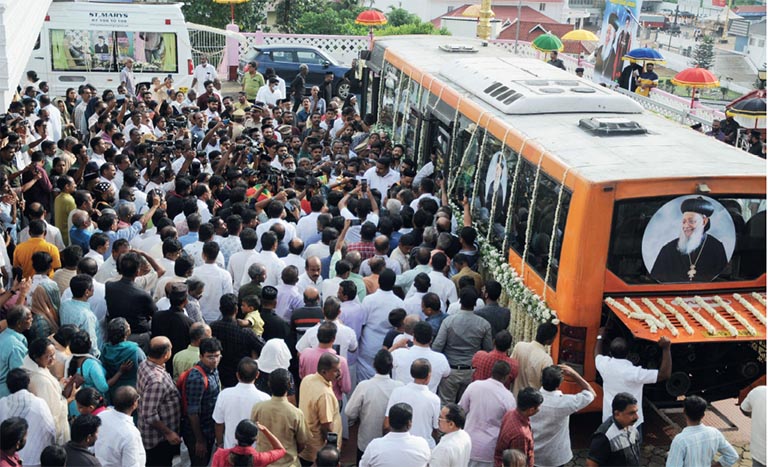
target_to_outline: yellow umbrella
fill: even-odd
[[[223,4],[229,4],[231,9],[231,20],[233,24],[234,22],[234,4],[238,4],[245,3],[250,0],[213,0],[214,3]]]
[[[462,16],[466,17],[470,17],[479,18],[482,6],[479,4],[473,4],[466,8],[461,14]],[[491,17],[495,17],[495,13],[491,10]]]
[[[583,29],[576,29],[571,31],[570,31],[562,36],[560,40],[579,41],[599,41],[599,37],[590,31]]]

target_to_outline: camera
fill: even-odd
[[[247,146],[246,144],[236,144],[234,147],[235,151],[242,151],[246,150]]]
[[[167,123],[170,130],[184,128],[188,127],[187,126],[187,121],[186,117],[182,116],[178,116],[178,117],[171,119],[169,119]]]
[[[338,434],[333,432],[329,432],[326,436],[326,440],[327,444],[337,445],[338,443]]]

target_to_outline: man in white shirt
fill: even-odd
[[[319,290],[322,288],[323,279],[321,275],[321,259],[316,256],[311,256],[306,259],[303,268],[304,272],[300,274],[298,285],[299,289],[302,293],[309,287],[314,287]]]
[[[421,437],[427,441],[430,449],[434,448],[436,443],[434,437],[437,433],[438,424],[441,410],[440,398],[429,390],[428,385],[431,373],[431,365],[426,358],[415,359],[411,366],[411,375],[415,381],[394,390],[390,396],[387,408],[387,418],[385,418],[385,427],[388,426],[389,412],[394,404],[403,403],[411,405],[413,412],[413,424],[412,429],[413,435]]]
[[[381,192],[382,200],[386,200],[389,188],[400,180],[400,173],[390,168],[391,161],[387,156],[377,159],[375,167],[370,168],[364,173],[363,178],[368,180],[368,184],[371,190],[375,189]]]
[[[193,78],[191,86],[196,92],[198,96],[206,92],[204,84],[207,81],[215,81],[218,77],[215,67],[208,62],[208,57],[204,55],[200,59],[200,63],[195,68],[193,72]]]
[[[336,338],[334,343],[339,346],[339,355],[347,359],[350,369],[356,361],[356,353],[358,346],[357,337],[354,330],[338,320],[341,308],[341,303],[339,299],[335,297],[330,297],[324,302],[323,309],[323,316],[325,321],[332,322],[337,326]],[[296,344],[296,351],[300,353],[308,348],[317,348],[319,343],[317,335],[321,322],[308,329]]]
[[[235,431],[238,424],[243,418],[246,418],[254,404],[271,399],[269,395],[257,389],[254,384],[259,373],[258,366],[255,360],[244,356],[238,364],[237,373],[238,385],[224,389],[219,395],[216,401],[212,417],[216,424],[215,428],[216,444],[217,448],[229,449],[237,445],[235,437]]]
[[[286,266],[294,266],[298,269],[300,276],[306,272],[306,258],[302,257],[301,254],[304,250],[304,245],[302,241],[298,236],[288,243],[288,248],[289,254],[282,258],[282,259]]]
[[[13,417],[19,417],[28,421],[28,429],[25,437],[26,441],[24,448],[17,452],[24,465],[40,465],[40,453],[48,446],[56,442],[56,428],[52,413],[46,401],[32,393],[28,389],[30,382],[30,376],[24,368],[15,368],[8,372],[6,381],[10,394],[0,399],[0,422]],[[37,350],[33,347],[30,351],[33,359],[38,359],[43,355],[38,355],[39,351],[46,352],[50,343],[43,340],[37,343]],[[3,446],[4,450],[11,446]]]
[[[404,302],[393,293],[396,275],[393,271],[386,269],[379,275],[379,290],[365,297],[362,304],[362,311],[364,327],[360,339],[360,350],[358,366],[358,380],[362,381],[371,377],[375,374],[372,365],[373,359],[376,353],[381,347],[384,339],[391,326],[388,320],[390,311],[396,308],[402,308]]]
[[[400,274],[402,271],[400,263],[388,256],[389,250],[389,238],[384,235],[379,235],[374,240],[375,253],[373,257],[363,261],[360,268],[360,274],[364,277],[368,276],[372,274],[369,262],[374,258],[381,258],[385,263],[385,267],[393,270],[396,274]]]
[[[573,457],[570,440],[569,423],[570,415],[577,412],[587,406],[594,400],[596,393],[588,383],[574,370],[565,364],[557,366],[549,366],[542,371],[542,387],[540,391],[544,399],[540,407],[539,412],[530,418],[531,428],[534,438],[535,461],[537,466],[546,467],[555,467],[567,464]],[[563,380],[563,374],[566,374],[580,386],[581,390],[578,394],[564,394],[558,389]]]
[[[278,101],[286,98],[279,88],[279,80],[275,77],[268,78],[268,83],[263,86],[257,91],[256,102],[262,102],[271,107],[275,107]]]
[[[291,241],[296,235],[295,225],[291,223],[287,222],[282,219],[285,215],[285,205],[282,201],[275,199],[268,204],[265,211],[269,218],[269,220],[258,225],[256,231],[259,242],[257,248],[261,247],[262,249],[261,239],[264,233],[269,232],[271,228],[275,223],[279,223],[283,225],[285,229],[285,234],[283,241],[287,243]]]
[[[741,405],[741,410],[749,415],[752,419],[750,444],[750,448],[753,462],[762,464],[764,467],[766,463],[766,386],[762,385],[752,389],[744,400]]]
[[[310,198],[310,205],[311,211],[309,214],[305,215],[298,220],[296,230],[297,236],[302,239],[305,243],[309,238],[317,233],[317,219],[320,215],[324,206],[324,200],[322,196],[317,195]]]
[[[137,466],[146,464],[146,455],[139,430],[133,423],[132,414],[138,408],[139,400],[139,393],[131,386],[121,386],[115,392],[112,398],[113,410],[105,410],[98,415],[102,422],[99,436],[94,446],[94,452],[102,465]]]
[[[273,232],[269,231],[261,235],[262,250],[259,255],[246,262],[241,277],[240,287],[251,281],[251,279],[247,272],[251,264],[258,263],[264,266],[266,270],[266,276],[262,284],[263,286],[270,285],[276,287],[279,283],[281,277],[282,271],[285,267],[285,263],[277,256],[276,252],[278,244],[276,235]]]
[[[419,202],[424,199],[433,199],[439,207],[441,204],[441,200],[434,195],[435,184],[433,180],[427,178],[423,179],[419,185],[419,196],[410,203],[410,207],[416,212],[419,208]]]
[[[437,294],[441,301],[441,305],[445,307],[447,303],[453,304],[458,302],[458,295],[455,284],[445,276],[444,272],[448,264],[448,259],[446,255],[442,253],[436,253],[432,258],[432,264],[433,270],[428,273],[430,280],[429,292]],[[412,286],[406,295],[406,298],[416,293],[416,289]]]
[[[234,289],[238,290],[243,279],[243,275],[247,276],[247,268],[246,264],[250,265],[254,259],[258,257],[259,253],[255,250],[257,243],[256,231],[250,228],[245,228],[240,235],[240,239],[243,250],[233,254],[230,258],[227,269],[233,279]],[[251,279],[246,277],[247,281]]]
[[[33,202],[28,205],[27,212],[30,221],[39,219],[43,221],[46,227],[45,241],[54,245],[61,251],[65,248],[60,229],[55,226],[48,223],[45,219],[47,213],[44,207],[39,202]],[[18,244],[26,241],[30,239],[29,230],[29,225],[19,232]]]
[[[662,351],[662,359],[658,370],[649,370],[634,366],[627,358],[629,350],[626,340],[619,337],[612,339],[610,346],[610,357],[602,355],[603,347],[603,333],[601,328],[598,334],[595,349],[595,367],[603,379],[603,420],[610,418],[613,414],[611,403],[616,394],[623,392],[630,393],[637,401],[642,401],[643,389],[644,384],[652,384],[666,380],[671,376],[672,367],[671,350],[671,342],[665,335],[659,339],[658,344]],[[635,426],[642,435],[642,424],[644,420],[642,408],[642,404],[638,404],[638,419]],[[523,363],[518,360],[522,369]]]
[[[222,295],[233,292],[232,278],[228,272],[216,264],[216,259],[220,253],[218,244],[215,242],[208,242],[203,246],[202,254],[206,264],[195,268],[193,277],[197,278],[204,283],[204,290],[203,295],[199,300],[200,307],[202,315],[207,324],[216,320],[220,319],[219,303]]]
[[[345,408],[345,412],[351,424],[359,420],[357,441],[358,463],[372,441],[382,436],[383,425],[387,404],[392,391],[404,384],[389,377],[393,364],[392,356],[386,349],[380,349],[374,359],[374,366],[376,374],[373,378],[359,383],[349,399]]]
[[[450,403],[442,408],[439,420],[439,430],[443,435],[438,444],[432,452],[430,466],[455,467],[469,466],[472,445],[470,436],[463,430],[466,418],[464,410],[455,403]]]
[[[387,417],[391,431],[383,437],[372,440],[369,444],[359,463],[359,467],[427,467],[431,454],[429,445],[424,439],[418,436],[411,435],[409,431],[412,427],[413,417],[413,407],[407,403],[396,403],[389,408]]]
[[[413,362],[418,359],[425,359],[429,361],[431,365],[432,373],[428,384],[429,390],[436,394],[439,385],[442,379],[450,375],[451,370],[448,362],[446,358],[443,354],[431,350],[430,345],[432,338],[432,326],[428,323],[424,321],[420,321],[414,325],[413,336],[413,346],[410,348],[398,348],[392,352],[393,359],[394,363],[393,368],[393,378],[406,384],[415,381],[411,374],[411,367]],[[408,341],[404,339],[398,345],[404,346]]]

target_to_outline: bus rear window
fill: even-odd
[[[684,196],[620,201],[615,205],[608,265],[609,270],[629,284],[682,283],[720,282],[754,280],[766,272],[766,199],[753,196],[723,196],[684,195]]]
[[[52,65],[53,71],[93,71],[118,72],[127,58],[134,59],[134,72],[161,73],[178,73],[177,46],[176,34],[172,33],[60,29],[51,29],[50,34]]]

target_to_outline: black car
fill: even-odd
[[[306,78],[306,87],[305,94],[309,94],[312,86],[321,86],[324,80],[325,74],[330,70],[334,75],[334,95],[344,99],[348,96],[350,92],[355,92],[350,81],[345,76],[352,68],[340,64],[322,50],[309,46],[283,45],[266,45],[250,51],[240,58],[238,74],[242,76],[245,66],[252,61],[258,62],[258,71],[264,74],[267,68],[273,68],[278,75],[289,85],[298,73],[300,64],[307,64],[309,72]]]

